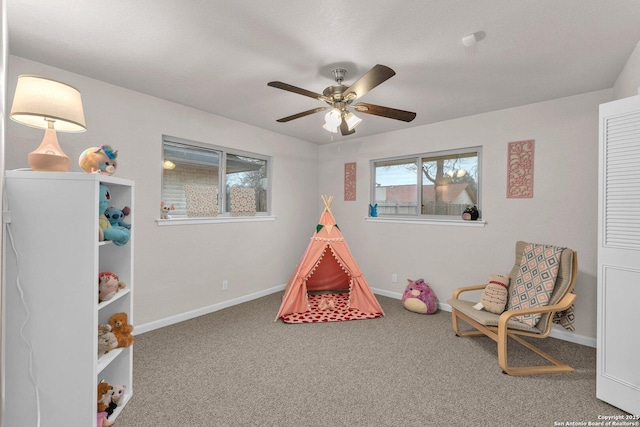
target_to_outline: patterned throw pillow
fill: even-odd
[[[192,185],[188,184],[185,187],[187,217],[216,217],[218,213],[217,192],[217,186]]]
[[[548,305],[556,280],[559,268],[561,253],[565,248],[548,245],[528,244],[524,249],[518,273],[510,295],[510,309],[523,309]],[[540,313],[516,316],[513,319],[530,326],[535,326],[541,317]]]
[[[492,274],[488,285],[485,288],[481,296],[480,302],[485,310],[496,314],[501,314],[505,309],[508,299],[508,289],[510,278],[507,276]]]

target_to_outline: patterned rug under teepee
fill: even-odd
[[[311,323],[334,322],[351,320],[370,319],[381,317],[383,313],[363,313],[356,309],[348,309],[348,293],[334,293],[332,294],[308,294],[310,310],[304,313],[292,313],[282,317],[283,323]],[[322,309],[320,307],[322,297],[332,299],[336,308]]]

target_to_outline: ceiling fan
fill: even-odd
[[[322,127],[329,131],[336,133],[339,129],[342,135],[349,135],[355,132],[355,128],[361,121],[350,109],[363,113],[409,122],[416,118],[416,113],[397,109],[360,102],[355,104],[353,102],[396,74],[390,67],[377,64],[349,87],[342,84],[347,71],[343,68],[336,68],[331,71],[337,84],[327,87],[321,94],[310,91],[278,81],[269,82],[268,86],[292,92],[326,102],[329,106],[319,107],[276,120],[282,123],[323,111],[330,110],[325,116],[325,123]]]

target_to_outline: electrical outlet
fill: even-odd
[[[392,274],[392,283],[397,283],[397,274]]]
[[[223,280],[222,283],[222,290],[227,290],[228,288],[228,280]]]

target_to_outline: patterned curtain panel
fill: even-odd
[[[188,217],[216,217],[218,213],[217,192],[218,190],[216,186],[212,186],[192,185],[189,184],[185,185],[186,207]]]
[[[231,216],[255,216],[256,212],[256,208],[255,189],[251,188],[232,187],[230,190]]]

